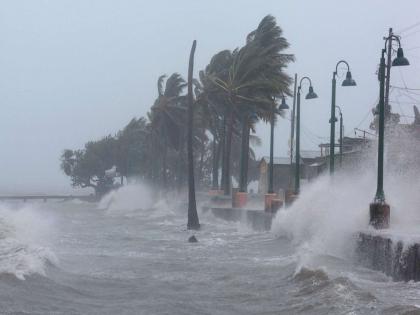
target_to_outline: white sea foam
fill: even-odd
[[[36,273],[44,275],[48,263],[57,263],[57,259],[51,250],[45,246],[48,242],[53,223],[52,219],[45,215],[45,213],[41,213],[33,206],[27,205],[17,209],[12,209],[3,203],[0,207],[0,274],[13,274],[18,278],[23,280],[27,276]]]

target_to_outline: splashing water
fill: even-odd
[[[98,205],[98,209],[106,209],[110,213],[115,213],[123,211],[133,211],[141,209],[147,209],[153,207],[152,192],[146,185],[142,184],[137,184],[135,185],[127,185],[123,186],[116,190],[114,190],[109,193],[102,198]]]
[[[369,204],[373,201],[376,190],[376,166],[371,162],[375,160],[376,153],[372,150],[366,154],[365,160],[351,169],[337,172],[332,179],[329,175],[324,175],[304,187],[298,199],[290,208],[281,210],[277,215],[273,223],[272,231],[279,236],[286,236],[299,248],[298,252],[303,262],[315,255],[330,255],[342,258],[349,258],[354,252],[355,241],[358,232],[369,228]],[[415,193],[420,190],[419,169],[415,167],[407,168],[406,162],[413,166],[412,157],[406,153],[408,149],[418,142],[411,138],[411,145],[406,145],[403,151],[397,137],[388,140],[388,151],[385,157],[385,172],[384,177],[386,199],[391,207],[391,233],[404,234],[404,240],[407,242],[420,236],[418,225],[420,221],[420,211],[416,205],[420,204],[420,194]]]
[[[52,220],[39,212],[35,207],[25,206],[17,209],[13,209],[3,203],[0,207],[0,274],[11,274],[22,280],[27,276],[36,273],[45,275],[46,267],[48,263],[57,264],[57,257],[47,248],[40,244],[47,244],[52,225]]]
[[[133,185],[129,184],[122,187],[109,193],[102,198],[98,205],[98,209],[105,209],[107,214],[112,215],[134,216],[144,214],[150,215],[152,217],[156,217],[165,216],[174,212],[170,209],[175,205],[170,206],[166,200],[168,197],[155,201],[153,198],[152,189],[144,184],[137,184]]]
[[[279,212],[276,217],[272,229],[277,235],[286,236],[303,249],[319,254],[324,254],[345,257],[349,250],[349,240],[359,229],[367,227],[368,219],[368,205],[372,199],[371,176],[367,175],[359,180],[356,188],[354,184],[354,178],[340,176],[331,181],[328,176],[324,176],[313,183],[308,185],[292,207]]]

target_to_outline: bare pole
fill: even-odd
[[[194,171],[193,146],[193,106],[194,104],[192,84],[193,76],[194,56],[196,47],[196,40],[194,40],[192,46],[189,59],[188,76],[188,131],[187,146],[188,154],[188,182],[189,186],[188,195],[188,219],[187,228],[196,230],[200,228],[199,218],[197,213],[195,191]]]
[[[291,125],[290,144],[290,168],[289,185],[289,189],[292,189],[292,182],[293,174],[292,170],[293,160],[293,149],[294,149],[293,145],[294,139],[295,119],[296,96],[297,88],[297,75],[295,72],[294,81],[294,87],[293,102],[293,106],[291,114]]]
[[[391,61],[392,45],[392,40],[388,41],[387,53],[386,74],[385,94],[384,98],[385,108],[385,118],[386,120],[390,118],[391,109],[389,105],[389,100],[390,80]],[[392,38],[393,33],[393,29],[389,27],[389,37],[387,38]]]

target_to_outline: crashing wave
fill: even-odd
[[[171,210],[172,204],[171,207],[164,198],[157,201],[153,198],[152,190],[144,184],[136,184],[134,185],[126,185],[112,191],[104,196],[100,201],[98,205],[98,209],[106,210],[106,214],[113,215],[133,216],[146,215],[152,218],[166,217],[168,214],[173,216],[174,212]]]
[[[48,219],[32,208],[27,206],[26,207],[14,210],[2,205],[0,208],[0,274],[11,274],[22,280],[27,276],[34,274],[38,274],[45,275],[46,269],[48,265],[57,263],[57,258],[51,250],[41,245],[46,239],[51,225]]]
[[[123,186],[118,189],[112,191],[104,196],[98,204],[98,208],[106,210],[110,214],[116,214],[135,211],[141,209],[147,209],[152,208],[153,204],[151,192],[145,185],[141,185],[127,185]]]

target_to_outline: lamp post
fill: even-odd
[[[342,86],[356,86],[356,82],[353,79],[350,70],[349,64],[345,60],[341,60],[336,64],[336,68],[333,73],[332,84],[332,91],[331,112],[331,116],[329,121],[331,125],[330,130],[330,174],[334,174],[335,142],[335,124],[336,120],[335,116],[336,90],[336,79],[338,68],[338,66],[342,63],[346,64],[347,68],[346,79],[342,82]]]
[[[295,178],[295,195],[299,194],[300,186],[300,101],[301,89],[302,81],[306,79],[307,80],[308,80],[310,85],[309,87],[309,91],[306,96],[305,99],[313,99],[318,97],[316,93],[314,92],[313,88],[312,83],[309,77],[303,77],[300,81],[297,94],[296,120],[296,152],[295,157],[296,155]]]
[[[340,164],[340,168],[342,167],[342,163],[343,147],[343,117],[342,112],[340,107],[336,105],[335,107],[338,108],[340,117],[340,139],[339,154],[340,158],[339,160]],[[335,119],[336,121],[336,118]]]
[[[383,185],[383,171],[384,149],[385,110],[385,69],[386,65],[385,62],[386,46],[388,42],[394,40],[398,42],[399,47],[397,51],[397,57],[392,61],[392,66],[405,66],[409,65],[409,61],[404,56],[399,37],[392,34],[385,38],[385,47],[381,52],[379,72],[380,88],[379,95],[378,144],[378,158],[377,181],[377,188],[374,200],[374,202],[370,204],[370,225],[377,229],[389,228],[390,214],[390,206],[386,203]]]
[[[281,111],[289,109],[289,107],[286,102],[284,96],[282,96],[282,101],[278,108],[279,109],[275,109],[275,104],[273,104],[270,122],[271,126],[270,139],[270,156],[269,173],[269,177],[268,194],[273,194],[274,192],[274,160],[273,156],[274,142],[274,118],[275,114],[280,114]]]

